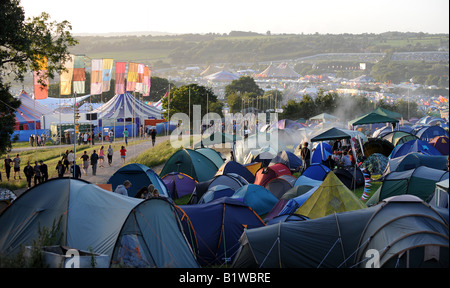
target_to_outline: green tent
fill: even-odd
[[[352,136],[343,131],[337,128],[333,127],[316,136],[311,139],[311,142],[322,141],[330,140],[343,139],[350,139],[351,137]]]
[[[357,118],[349,122],[352,126],[369,124],[382,123],[396,123],[400,122],[396,119],[392,118],[373,112],[367,114]]]
[[[218,169],[215,163],[206,156],[197,151],[190,149],[183,149],[174,153],[168,160],[160,173],[160,178],[172,172],[180,172],[190,176],[195,180],[199,182],[206,181],[213,178]]]
[[[382,184],[379,188],[366,203],[369,206],[373,205],[384,199],[398,195],[409,194],[414,195],[426,201],[434,191],[436,183],[449,178],[449,172],[424,166],[421,166],[413,169],[397,172],[392,172],[385,176]]]
[[[371,113],[373,112],[381,115],[396,119],[400,119],[402,118],[402,114],[388,110],[384,108],[380,107],[379,107],[374,110],[369,113]]]

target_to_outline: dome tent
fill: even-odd
[[[238,189],[230,198],[236,199],[240,199],[244,203],[250,207],[259,215],[263,215],[267,213],[271,210],[278,200],[270,191],[259,185],[252,184],[248,184]]]
[[[135,196],[138,190],[145,186],[146,187],[153,184],[158,191],[160,196],[170,197],[168,190],[164,183],[154,171],[150,168],[142,164],[134,163],[125,165],[118,170],[108,179],[107,184],[112,184],[113,192],[117,186],[123,184],[124,180],[128,180],[133,184],[128,190],[128,196],[133,197]]]
[[[214,162],[199,152],[191,149],[181,149],[173,154],[167,161],[164,166],[160,173],[160,177],[162,177],[169,173],[174,172],[181,172],[192,177],[195,181],[201,182],[209,180],[214,176],[218,169],[218,168]]]
[[[194,191],[197,183],[193,178],[185,174],[178,172],[171,172],[171,173],[164,175],[161,179],[166,186],[170,194],[172,199],[177,199],[190,194]]]

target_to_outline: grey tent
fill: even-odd
[[[432,197],[430,201],[429,200],[429,204],[439,207],[449,208],[448,203],[449,205],[449,179],[447,179],[436,183],[436,187]]]
[[[193,268],[198,266],[186,241],[183,242],[184,236],[177,223],[177,218],[174,218],[174,211],[166,200],[144,202],[140,199],[125,196],[105,190],[94,184],[81,180],[65,178],[54,178],[28,190],[17,198],[0,216],[0,254],[13,256],[19,252],[21,247],[32,245],[39,236],[39,227],[55,228],[57,233],[62,238],[61,243],[49,243],[49,245],[60,245],[106,255],[111,259],[115,247],[133,247],[133,235],[138,235],[137,240],[147,245],[151,243],[151,249],[147,246],[140,246],[142,254],[146,256],[151,255],[150,266],[165,267],[184,267]],[[140,263],[125,261],[129,266],[140,267]],[[162,249],[163,245],[171,250]],[[132,235],[127,238],[123,235]]]
[[[151,198],[141,203],[132,210],[123,225],[116,242],[111,262],[113,267],[116,265],[120,267],[146,267],[169,268],[196,268],[200,267],[196,261],[193,253],[183,232],[180,220],[173,204],[169,202],[166,198],[161,197],[159,198]]]
[[[394,197],[387,199],[379,204],[368,208],[334,214],[320,218],[303,221],[287,222],[281,222],[263,227],[246,230],[241,237],[241,244],[233,263],[232,268],[329,268],[352,267],[368,267],[371,263],[370,249],[377,249],[380,254],[380,267],[448,267],[448,236],[449,210],[445,209],[432,207],[415,196],[407,195]]]
[[[447,160],[447,156],[433,155],[429,155],[423,154],[419,152],[411,152],[406,155],[390,159],[389,160],[385,170],[383,173],[384,176],[392,172],[397,172],[404,171],[416,168],[421,166],[425,166],[431,168],[441,170],[446,170],[448,161]]]

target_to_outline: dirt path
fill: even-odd
[[[141,153],[146,150],[152,147],[151,139],[147,141],[134,145],[132,140],[128,142],[128,146],[126,147],[127,153],[125,164],[120,157],[120,153],[117,149],[114,153],[111,167],[108,165],[108,161],[106,155],[103,167],[97,167],[97,171],[96,176],[92,175],[92,166],[89,166],[88,171],[88,175],[83,174],[81,178],[92,183],[97,184],[103,184],[107,183],[108,179],[119,169],[123,166],[130,163],[134,163],[135,158]],[[169,139],[169,136],[162,136],[156,138],[155,146],[156,145]],[[160,172],[163,166],[164,165],[159,165],[162,167],[151,167],[156,173]],[[105,145],[105,155],[107,152],[107,145]]]

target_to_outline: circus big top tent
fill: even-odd
[[[106,103],[100,107],[90,112],[91,114],[97,113],[97,119],[114,119],[133,118],[137,118],[144,119],[149,119],[153,118],[160,119],[161,117],[161,111],[155,107],[151,105],[147,105],[135,97],[130,93],[124,94],[117,94],[110,100]]]
[[[15,113],[16,124],[15,125],[15,130],[30,130],[35,128],[40,130],[41,123],[40,125],[41,116],[52,112],[52,110],[42,105],[36,101],[24,91],[22,91],[18,97],[21,101],[21,105]],[[36,127],[34,127],[34,123],[36,123]]]

